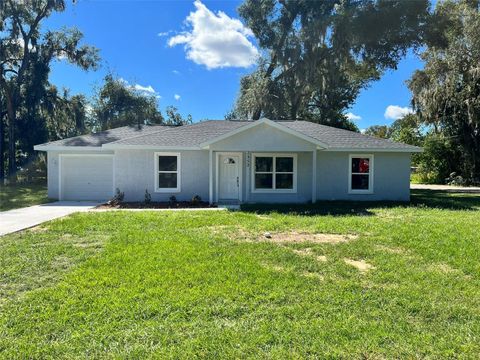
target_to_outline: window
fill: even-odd
[[[350,155],[350,164],[349,187],[349,193],[373,193],[373,155]]]
[[[274,191],[279,192],[296,192],[296,155],[286,154],[253,154],[253,178],[252,180],[254,192],[270,192]]]
[[[180,153],[155,153],[155,192],[180,192]]]

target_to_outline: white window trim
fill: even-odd
[[[252,153],[251,170],[252,168],[251,175],[252,193],[297,193],[297,154],[291,153]],[[274,159],[277,157],[289,157],[293,158],[293,189],[275,189],[276,160]],[[257,173],[255,167],[256,161],[256,157],[273,157],[273,165],[272,172],[273,176],[272,181],[272,186],[275,188],[269,189],[256,189],[255,184],[255,174]],[[269,172],[258,172],[261,173],[271,173]]]
[[[349,154],[348,169],[349,176],[348,181],[348,194],[374,194],[374,154]],[[369,189],[367,190],[352,189],[352,158],[369,158],[369,174],[368,172],[369,180]]]
[[[181,153],[175,152],[154,152],[154,175],[155,193],[177,193],[181,191]],[[158,168],[158,160],[159,156],[177,156],[177,188],[159,188],[159,180],[158,175],[160,172]],[[176,171],[161,171],[164,173],[173,173]]]

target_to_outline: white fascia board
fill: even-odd
[[[133,145],[113,144],[106,144],[102,146],[103,149],[108,150],[122,149],[125,150],[131,149],[138,150],[193,150],[203,150],[199,147],[188,147],[182,146],[184,147],[176,146],[166,146],[144,145]]]
[[[329,148],[322,151],[335,152],[390,152],[395,153],[393,152],[400,153],[420,153],[424,151],[423,148],[415,148],[411,149],[407,148],[404,149],[400,148]]]
[[[321,142],[311,137],[297,131],[289,128],[274,121],[264,118],[256,121],[252,121],[252,123],[233,130],[215,138],[200,144],[200,147],[204,148],[208,148],[208,146],[217,142],[225,139],[242,132],[262,124],[266,124],[284,132],[290,134],[321,147],[324,149],[328,148],[328,145]]]
[[[81,151],[104,151],[103,147],[91,146],[70,146],[50,145],[35,145],[33,150],[40,151],[76,151],[74,152]]]

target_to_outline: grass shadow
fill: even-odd
[[[370,210],[377,208],[411,207],[436,208],[451,210],[480,210],[480,195],[476,194],[455,193],[433,190],[411,190],[411,202],[385,201],[320,201],[314,204],[309,203],[301,204],[242,204],[241,210],[247,212],[252,212],[262,214],[274,213],[300,215],[305,216],[327,215],[336,216],[345,216],[349,215],[358,216],[371,216],[375,214]]]
[[[480,210],[480,194],[471,192],[459,192],[439,190],[424,190],[416,189],[411,191],[411,197],[410,206],[421,206],[451,210]]]

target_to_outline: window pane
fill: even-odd
[[[276,160],[276,172],[293,172],[293,158],[291,157],[277,157]]]
[[[369,175],[352,175],[352,190],[368,190],[369,188]]]
[[[159,173],[158,176],[159,176],[158,187],[161,188],[177,188],[177,174],[175,173]]]
[[[255,170],[258,172],[269,172],[273,171],[273,158],[271,157],[255,157]]]
[[[230,158],[225,158],[223,162],[225,163],[223,164],[234,164],[236,163],[235,160],[236,159]]]
[[[159,156],[158,161],[158,170],[161,171],[177,171],[177,156]]]
[[[276,174],[276,189],[293,189],[293,174]]]
[[[273,175],[271,174],[255,174],[255,188],[258,189],[272,189],[273,187]]]
[[[369,173],[369,159],[367,158],[352,158],[352,173]]]

